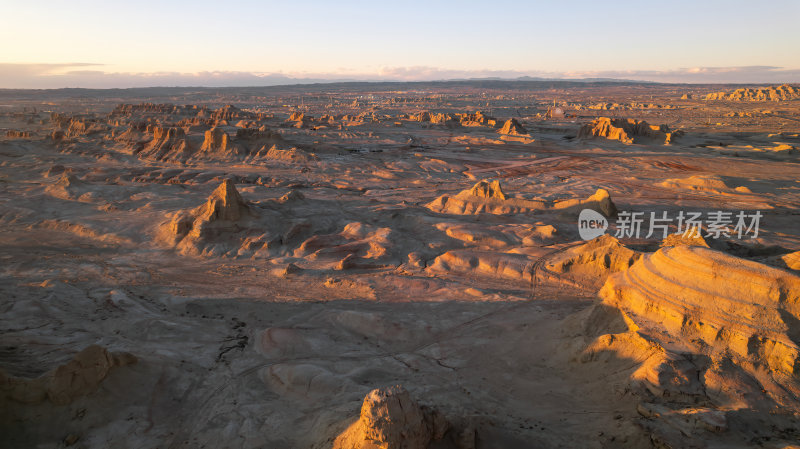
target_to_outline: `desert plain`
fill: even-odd
[[[798,86],[681,85],[625,82],[486,81],[417,83],[349,83],[259,88],[202,88],[1,90],[0,104],[0,447],[170,448],[787,448],[800,446],[800,93]],[[583,239],[579,219],[584,210],[607,228],[599,238]],[[693,229],[676,217],[699,217]],[[641,216],[641,230],[628,226]]]

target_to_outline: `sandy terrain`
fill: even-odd
[[[718,86],[487,81],[469,83],[357,84],[249,89],[137,89],[118,91],[5,91],[0,94],[0,447],[462,448],[670,448],[797,447],[800,433],[800,106],[795,89]],[[631,211],[675,217],[681,212],[731,213],[728,236],[715,234],[707,219],[697,236],[625,233],[624,219]],[[579,235],[578,216],[585,210],[608,221],[607,234],[585,242]],[[758,235],[733,230],[739,212],[761,214]],[[673,220],[665,232],[679,231]]]

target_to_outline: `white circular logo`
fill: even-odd
[[[608,227],[608,221],[603,215],[596,211],[591,209],[583,209],[580,213],[578,220],[578,228],[580,237],[584,240],[591,240],[604,234]]]

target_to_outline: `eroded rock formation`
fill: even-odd
[[[432,441],[441,440],[449,425],[439,414],[421,408],[405,389],[400,385],[371,391],[364,399],[359,419],[335,439],[333,449],[427,449]]]
[[[454,214],[477,214],[481,213],[498,214],[507,214],[522,213],[539,210],[569,210],[581,208],[588,208],[593,209],[607,216],[612,216],[616,214],[616,209],[607,191],[603,189],[598,189],[595,194],[584,200],[574,199],[551,202],[541,199],[532,199],[509,197],[503,191],[498,181],[491,181],[481,180],[471,188],[454,195],[442,195],[425,206],[434,212]]]
[[[694,338],[718,352],[727,351],[742,363],[763,367],[778,375],[793,376],[800,372],[800,349],[790,335],[797,335],[800,329],[800,277],[778,269],[699,246],[680,245],[664,248],[644,256],[626,270],[610,276],[600,293],[605,303],[620,308],[641,326],[661,328],[674,335],[680,335],[688,339]]]
[[[153,139],[137,153],[139,157],[147,159],[184,162],[193,155],[193,148],[186,139],[185,133],[183,129],[178,127],[155,127],[153,130]]]
[[[213,248],[221,242],[217,241],[226,234],[236,233],[242,229],[240,222],[246,220],[252,216],[250,209],[236,189],[232,181],[226,179],[209,197],[206,203],[188,212],[179,212],[167,223],[163,225],[160,233],[162,240],[171,245],[175,246],[182,251],[192,253],[203,253],[207,246]]]
[[[587,138],[602,137],[611,140],[617,140],[626,144],[654,141],[666,144],[671,143],[674,138],[679,136],[680,132],[672,132],[667,125],[650,125],[646,122],[632,119],[615,119],[604,117],[600,117],[588,124],[583,125],[580,129],[578,135],[579,138]]]
[[[67,405],[77,398],[93,393],[113,368],[136,363],[137,358],[130,353],[113,353],[98,345],[91,345],[75,355],[72,360],[52,370],[37,378],[30,379],[11,376],[0,370],[0,391],[9,399],[23,403],[40,403],[46,399],[56,405]]]
[[[604,235],[579,246],[571,248],[547,260],[545,267],[555,272],[567,274],[578,278],[586,284],[593,284],[599,287],[604,283],[608,275],[617,272],[626,270],[641,257],[641,253],[624,246],[614,236]]]
[[[506,135],[525,136],[529,135],[526,129],[514,118],[511,118],[506,121],[502,127],[498,132],[498,133]]]
[[[10,139],[26,139],[31,137],[31,133],[28,131],[13,130],[10,130],[6,131],[5,136]]]
[[[760,88],[743,88],[728,92],[724,91],[720,92],[710,93],[702,97],[706,100],[746,101],[747,102],[772,101],[783,101],[800,99],[800,88],[793,86],[784,84],[779,86],[771,86]]]

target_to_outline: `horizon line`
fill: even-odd
[[[500,78],[492,77],[490,78],[462,78],[419,80],[395,80],[353,79],[331,80],[315,80],[309,77],[310,82],[302,82],[304,78],[295,78],[297,83],[284,84],[222,85],[217,86],[209,85],[160,85],[116,87],[73,87],[69,86],[55,87],[0,87],[0,91],[47,91],[70,90],[99,90],[103,91],[120,90],[165,89],[236,89],[259,88],[282,88],[308,86],[344,84],[412,84],[480,82],[486,81],[508,83],[545,83],[549,82],[589,84],[593,83],[624,84],[649,84],[695,86],[761,86],[786,85],[796,85],[800,83],[788,81],[740,82],[670,82],[647,80],[639,80],[608,78],[542,78],[534,77]]]

